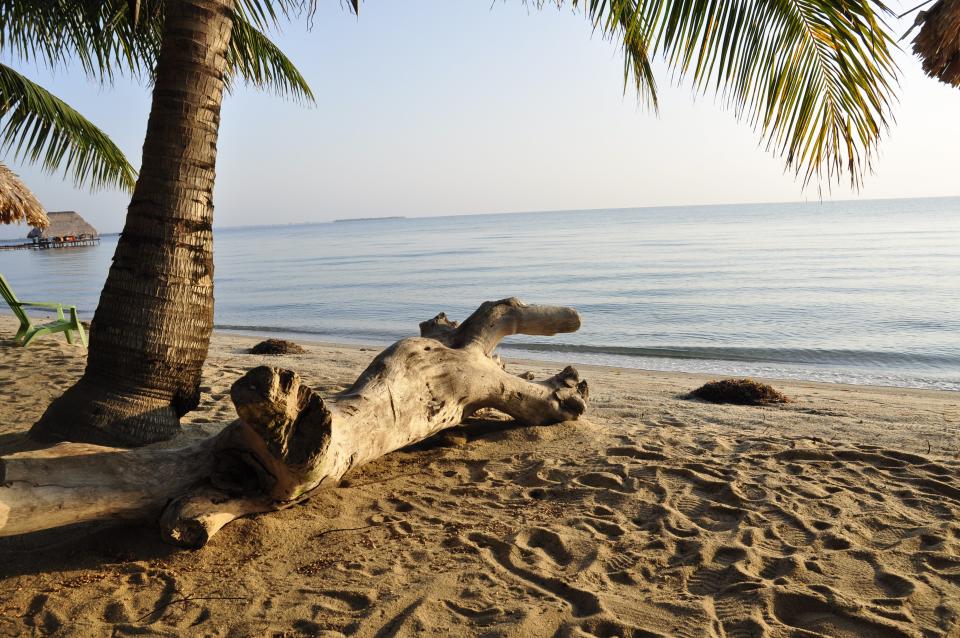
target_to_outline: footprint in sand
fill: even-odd
[[[635,446],[623,446],[619,447],[611,447],[606,450],[607,457],[617,457],[621,456],[640,461],[665,461],[668,457],[658,452],[653,452],[645,450]]]
[[[688,577],[686,588],[689,593],[699,596],[716,596],[718,592],[730,592],[732,588],[760,587],[759,579],[744,571],[737,563],[721,567],[710,565],[702,565]]]
[[[667,638],[663,634],[632,626],[619,620],[600,618],[584,621],[574,628],[570,627],[564,627],[556,634],[559,636],[609,638],[617,637],[644,638]]]
[[[313,606],[315,614],[325,611],[352,615],[366,610],[374,605],[374,599],[367,593],[345,590],[325,590],[314,594],[316,601]]]
[[[625,534],[626,530],[618,524],[595,518],[586,517],[578,519],[579,523],[578,527],[587,529],[587,530],[608,540],[616,540]]]
[[[509,575],[520,580],[537,591],[550,594],[570,605],[574,617],[591,616],[600,613],[602,609],[599,598],[592,592],[575,587],[564,580],[522,567],[514,560],[515,546],[490,536],[477,532],[472,532],[462,541],[466,544],[475,547],[487,563],[500,573],[505,572]]]
[[[440,601],[452,612],[470,622],[479,626],[483,626],[491,624],[506,612],[503,608],[496,606],[492,606],[476,609],[456,602],[448,599]]]
[[[640,560],[640,556],[635,552],[628,550],[618,551],[611,556],[605,563],[605,570],[608,575],[612,577],[622,574],[624,574],[636,566]],[[632,579],[629,584],[633,584]]]
[[[26,624],[40,630],[45,635],[49,635],[55,633],[61,629],[63,625],[63,620],[58,616],[54,610],[49,609],[49,597],[45,594],[41,594],[34,597],[31,601],[24,615]]]
[[[815,536],[806,526],[802,518],[783,508],[772,504],[768,507],[763,509],[763,513],[771,523],[769,530],[773,535],[768,535],[781,541],[791,548],[802,548],[807,546],[814,540]]]
[[[927,570],[942,579],[958,584],[960,584],[960,557],[955,555],[937,552],[922,552],[920,555]]]
[[[532,550],[539,550],[557,565],[564,567],[570,564],[573,559],[572,554],[567,548],[562,537],[551,530],[541,527],[537,527],[520,534],[517,539],[520,544]]]
[[[588,472],[577,477],[574,481],[577,484],[591,488],[607,490],[624,493],[630,493],[636,491],[632,487],[626,484],[621,476],[610,472]]]
[[[876,572],[875,579],[876,584],[891,598],[907,598],[915,591],[916,587],[912,581],[899,575],[886,571],[881,565],[875,565]]]
[[[766,580],[775,581],[779,579],[788,579],[797,577],[807,566],[801,564],[800,560],[794,556],[787,556],[785,557],[767,558],[766,563],[760,571],[759,576]],[[818,565],[816,569],[809,571],[822,572]]]
[[[601,505],[597,505],[593,507],[592,512],[594,516],[608,518],[616,516],[616,512],[608,507]]]
[[[407,513],[413,511],[415,508],[413,504],[405,500],[395,497],[391,497],[386,500],[391,504],[393,510],[398,513]]]
[[[868,618],[844,611],[838,606],[816,597],[796,592],[776,591],[773,600],[773,613],[779,621],[790,627],[814,633],[805,635],[828,636],[835,638],[914,638],[915,634],[898,627],[891,621]]]
[[[829,533],[823,535],[821,538],[822,545],[825,549],[833,551],[841,551],[849,549],[852,545],[851,541],[845,537],[835,534]]]
[[[749,554],[746,548],[733,545],[724,545],[716,548],[713,554],[712,561],[723,565],[728,565],[740,562],[745,561],[749,558]]]

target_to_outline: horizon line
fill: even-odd
[[[212,230],[232,230],[274,227],[319,225],[359,221],[434,219],[509,215],[569,213],[606,211],[611,212],[637,210],[648,210],[682,208],[695,208],[794,204],[811,205],[851,202],[872,202],[947,199],[960,199],[960,194],[955,195],[940,195],[916,197],[903,197],[855,198],[811,201],[805,200],[746,202],[699,204],[675,204],[636,206],[560,209],[523,210],[471,213],[450,213],[434,215],[398,215],[394,214],[376,215],[364,215],[353,218],[343,218],[315,221],[305,221],[263,224],[243,224],[224,226],[214,226]],[[115,232],[106,234],[119,234],[120,230]]]

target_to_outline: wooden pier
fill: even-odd
[[[100,244],[100,237],[89,237],[87,238],[65,239],[41,239],[37,241],[17,244],[0,244],[0,250],[40,250],[89,246],[95,246]]]

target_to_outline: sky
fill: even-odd
[[[922,76],[919,61],[906,53],[897,54],[902,73],[895,125],[882,142],[875,170],[858,193],[841,184],[828,190],[808,185],[784,170],[783,159],[763,149],[758,133],[739,121],[711,95],[695,95],[688,85],[675,85],[663,65],[657,67],[662,103],[658,116],[639,103],[631,87],[624,93],[622,57],[616,45],[594,32],[582,14],[551,6],[538,11],[519,1],[365,0],[358,19],[336,0],[321,0],[311,28],[303,17],[271,36],[298,65],[317,97],[316,105],[306,106],[238,84],[223,104],[215,196],[215,227],[328,221],[335,218],[396,215],[413,216],[755,202],[960,195],[955,157],[960,141],[960,91]],[[107,131],[137,167],[149,109],[149,87],[124,78],[107,87],[89,82],[76,67],[51,71],[7,58],[5,62],[47,87]],[[88,192],[64,178],[3,158],[28,183],[48,210],[76,209],[102,233],[120,231],[129,196],[117,191]],[[24,235],[27,227],[0,227],[0,238]]]

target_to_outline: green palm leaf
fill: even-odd
[[[306,81],[293,63],[265,34],[258,30],[248,18],[242,7],[238,6],[234,14],[232,35],[228,57],[228,62],[234,76],[238,76],[254,86],[271,90],[278,94],[287,95],[294,99],[314,103],[314,96]]]
[[[620,42],[624,57],[624,77],[625,87],[632,77],[641,100],[657,111],[658,107],[657,85],[651,64],[652,55],[648,34],[633,3],[595,0],[572,0],[572,6],[577,7],[582,5],[593,26],[611,40]],[[562,0],[556,0],[557,5],[563,5]]]
[[[624,43],[626,67],[631,70],[640,95],[656,105],[656,89],[648,60],[660,56],[680,79],[689,79],[699,91],[715,90],[736,115],[758,129],[769,148],[785,157],[787,165],[808,180],[816,176],[832,182],[846,172],[855,188],[869,169],[878,140],[890,123],[897,69],[890,52],[897,46],[876,12],[888,12],[881,2],[869,0],[570,0],[573,7],[580,7],[603,33]]]
[[[78,185],[87,183],[93,188],[116,186],[129,190],[133,189],[136,173],[122,152],[101,130],[64,102],[40,86],[6,66],[0,64],[0,143],[4,151],[12,152],[14,157],[40,163],[48,171],[63,170],[65,174],[71,174]]]
[[[76,60],[89,76],[110,81],[118,72],[131,71],[136,74],[150,73],[159,45],[159,39],[147,33],[136,33],[129,15],[130,7],[126,0],[0,0],[0,50],[13,57],[25,61],[36,61],[53,68],[64,66]],[[142,2],[141,14],[152,14],[151,2]]]

